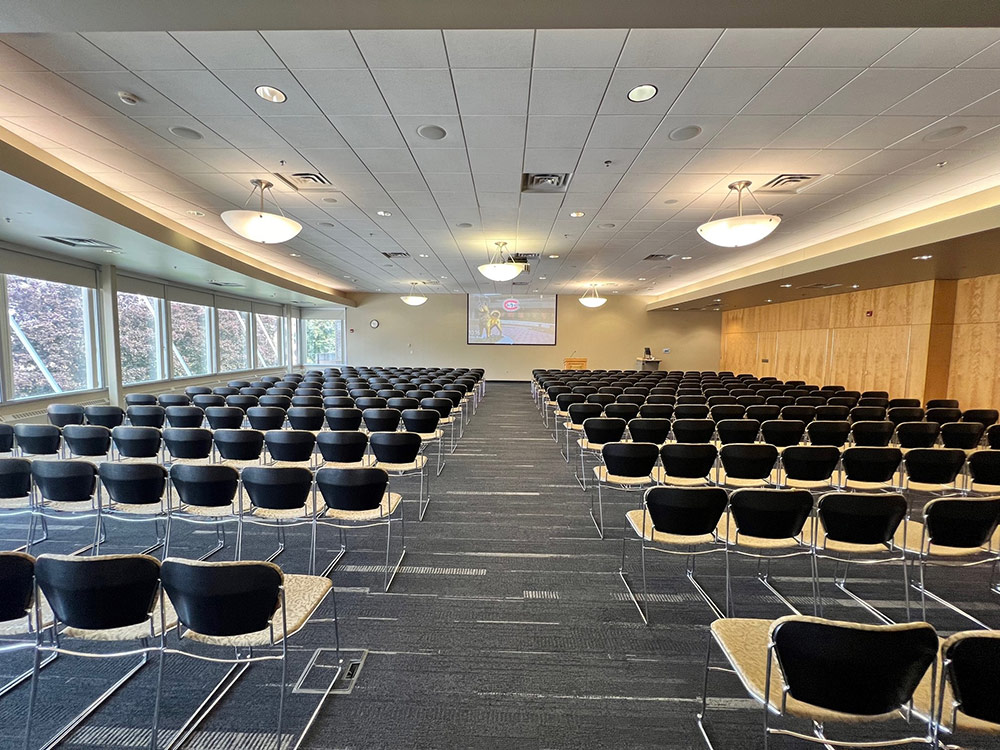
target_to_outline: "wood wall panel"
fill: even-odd
[[[985,276],[959,280],[957,285],[954,320],[955,324],[994,322],[1000,321],[1000,275]]]
[[[777,332],[763,332],[758,335],[758,360],[755,366],[758,373],[762,376],[777,376],[775,372],[775,366],[777,354]]]
[[[817,328],[802,331],[801,355],[799,359],[800,373],[799,379],[803,379],[807,382],[821,385],[831,383],[828,378],[829,360],[829,347],[830,331],[825,328]]]
[[[994,322],[955,324],[954,329],[948,393],[949,397],[958,398],[963,408],[993,407],[999,402],[1000,390],[996,365],[998,352],[998,324]]]
[[[837,384],[853,390],[864,390],[865,363],[868,347],[868,329],[850,327],[848,328],[836,328],[831,331],[831,342],[827,380],[832,384]]]
[[[725,333],[722,338],[724,350],[722,359],[724,366],[720,369],[728,369],[738,373],[745,372],[756,373],[758,362],[757,352],[758,346],[758,333]]]
[[[911,327],[906,325],[880,326],[868,329],[868,337],[863,384],[865,390],[886,390],[894,396],[906,397]]]

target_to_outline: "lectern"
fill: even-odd
[[[660,368],[661,360],[655,359],[649,359],[644,357],[636,358],[637,369],[641,371],[658,371]]]
[[[583,370],[587,369],[587,358],[577,358],[569,357],[564,359],[564,369],[569,370]]]

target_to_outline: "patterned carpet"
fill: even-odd
[[[362,533],[350,538],[351,551],[331,574],[335,585],[342,647],[368,652],[351,693],[332,695],[303,743],[304,748],[701,748],[695,716],[700,700],[707,629],[713,614],[683,577],[683,561],[656,556],[649,564],[651,626],[644,626],[618,575],[624,514],[638,496],[606,501],[607,539],[600,540],[587,512],[588,502],[532,405],[527,384],[490,384],[484,401],[441,476],[431,482],[432,499],[424,521],[416,522],[415,480],[392,483],[407,499],[407,556],[389,594],[381,593],[384,536]],[[203,748],[273,748],[276,666],[254,666],[186,746]],[[127,669],[129,660],[86,660],[62,657],[42,672],[34,746]],[[64,744],[70,748],[134,748],[147,744],[156,668],[147,667]],[[731,676],[716,675],[711,682],[712,734],[717,748],[762,748],[761,712]],[[166,661],[161,743],[166,741],[225,669],[177,657]],[[933,571],[929,586],[961,603],[990,624],[1000,625],[1000,600],[987,593],[988,570]],[[289,681],[296,682],[316,650],[333,648],[332,601],[328,599],[311,623],[290,641]],[[775,618],[788,611],[755,580],[753,561],[734,562],[736,606],[739,616]],[[898,566],[860,571],[854,589],[896,619],[904,619]],[[812,610],[807,559],[778,561],[772,569],[777,586],[804,610]],[[23,687],[0,700],[0,748],[20,747],[27,690]],[[316,705],[317,694],[299,691],[286,698],[285,746],[290,747]],[[288,532],[289,549],[276,561],[290,572],[305,572],[308,531],[305,527]],[[873,618],[826,583],[827,615],[874,623]],[[151,531],[112,526],[106,552],[132,551],[146,544]],[[36,552],[70,550],[82,544],[88,530],[61,525]],[[723,598],[722,557],[699,563],[699,578],[718,601]],[[248,531],[244,557],[267,555],[275,543],[273,530]],[[214,539],[211,532],[196,534],[178,531],[176,555],[206,550]],[[944,633],[966,627],[960,618],[937,606],[928,608],[928,619]],[[24,669],[30,658],[24,652],[0,658],[2,678]],[[331,653],[324,652],[303,683],[306,689],[319,687]],[[2,542],[9,547],[20,543],[25,525],[9,522]],[[320,561],[332,558],[335,537],[320,531]],[[778,739],[774,747],[804,747],[805,743]]]

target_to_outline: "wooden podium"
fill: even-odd
[[[570,370],[587,370],[587,358],[577,358],[569,357],[564,359],[563,369]]]
[[[641,371],[658,371],[660,368],[660,360],[642,357],[636,359],[637,369]]]

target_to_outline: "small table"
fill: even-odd
[[[656,359],[638,358],[636,360],[638,370],[643,371],[659,371],[661,360]]]
[[[564,358],[564,365],[563,369],[568,370],[586,370],[588,361],[587,358]]]

